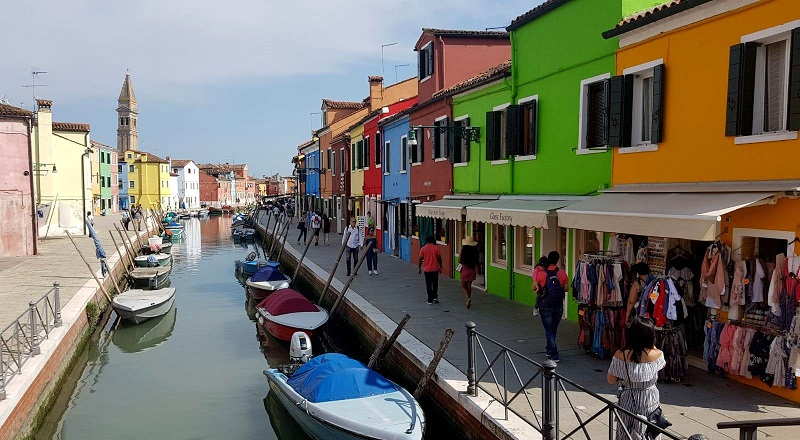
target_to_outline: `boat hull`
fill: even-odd
[[[139,270],[135,269],[131,272],[130,277],[132,279],[132,283],[135,288],[154,290],[162,288],[169,281],[170,268],[165,268],[165,270]],[[149,269],[161,269],[159,268],[146,268]]]
[[[166,314],[174,307],[175,298],[174,294],[170,299],[164,302],[141,310],[133,311],[125,310],[114,307],[115,312],[124,320],[137,324]]]

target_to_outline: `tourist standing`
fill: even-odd
[[[607,382],[617,386],[618,406],[664,428],[670,425],[661,413],[659,391],[657,387],[658,372],[666,366],[663,352],[655,347],[655,329],[651,320],[635,317],[626,331],[627,347],[614,353],[607,375]],[[619,413],[620,419],[616,424],[616,439],[654,439],[660,437],[658,432],[625,413]]]
[[[87,211],[86,214],[87,223],[90,225],[94,226],[94,219],[93,215],[91,211]]]
[[[376,228],[376,221],[373,217],[371,212],[367,212],[367,213],[366,225],[369,229],[370,227],[374,229]]]
[[[379,275],[377,268],[377,241],[376,232],[374,227],[367,227],[365,237],[365,246],[367,246],[367,253],[366,257],[368,270],[369,275]]]
[[[313,212],[311,216],[310,224],[312,229],[312,236],[315,240],[315,246],[318,246],[319,242],[319,237],[322,226],[322,219],[317,212]]]
[[[419,273],[424,273],[427,295],[427,304],[439,303],[438,294],[438,276],[441,271],[442,265],[442,259],[439,249],[433,236],[426,237],[426,244],[419,250]]]
[[[126,231],[129,229],[129,225],[131,220],[130,216],[127,210],[123,210],[122,213],[122,222],[124,227]]]
[[[331,223],[330,219],[327,215],[327,214],[323,212],[322,217],[322,222],[323,242],[325,246],[327,246],[331,227]]]
[[[300,231],[299,232],[298,239],[297,238],[298,243],[304,242],[307,238],[307,228],[305,220],[306,216],[305,215],[298,217],[298,223],[296,228]]]
[[[349,226],[343,231],[342,244],[346,244],[347,247],[346,251],[347,253],[346,258],[347,276],[351,276],[351,268],[353,270],[358,260],[358,252],[363,241],[360,230],[356,225],[356,219],[352,218]]]
[[[462,246],[459,257],[460,279],[461,286],[465,296],[465,305],[467,309],[471,309],[471,304],[472,284],[476,278],[478,265],[479,255],[477,246],[478,244],[470,235],[462,240]]]
[[[536,273],[536,282],[538,286],[537,308],[542,320],[546,338],[546,349],[547,357],[557,362],[560,360],[557,344],[557,330],[563,315],[563,304],[568,282],[568,277],[565,271],[559,267],[560,254],[556,251],[551,251],[548,255],[548,265],[546,270]]]

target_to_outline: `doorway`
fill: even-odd
[[[485,227],[485,223],[472,222],[472,232],[473,238],[478,244],[478,250],[479,254],[477,275],[473,285],[474,286],[482,290],[486,290],[485,265],[486,252]]]

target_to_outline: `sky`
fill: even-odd
[[[320,99],[360,100],[368,95],[367,76],[384,74],[385,85],[416,75],[416,59],[413,47],[423,27],[458,29],[481,29],[507,26],[512,19],[537,5],[542,0],[401,0],[389,1],[229,0],[225,2],[205,0],[140,0],[133,2],[98,0],[41,0],[5,3],[0,21],[4,36],[0,42],[0,98],[30,110],[32,103],[31,70],[48,72],[37,77],[36,97],[53,100],[54,121],[91,123],[93,140],[116,146],[116,105],[125,71],[131,72],[138,104],[140,149],[162,156],[206,162],[248,163],[251,175],[288,174],[297,145],[310,138],[311,129],[320,128]],[[385,48],[382,65],[380,45],[399,43]]]

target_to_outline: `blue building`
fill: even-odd
[[[397,256],[406,261],[411,261],[411,249],[410,240],[412,232],[412,208],[410,194],[410,180],[409,175],[410,161],[408,140],[409,124],[409,112],[402,112],[380,122],[383,144],[382,152],[383,182],[382,188],[383,218],[384,249],[385,253]]]
[[[117,184],[119,189],[118,202],[120,210],[127,210],[130,208],[130,204],[128,192],[129,188],[128,169],[128,163],[123,159],[119,159],[118,164],[118,180]]]
[[[320,174],[318,170],[321,168],[319,145],[318,141],[315,141],[300,152],[305,155],[305,166],[306,170],[305,185],[305,193],[307,201],[307,207],[310,209],[321,209],[320,189]]]

